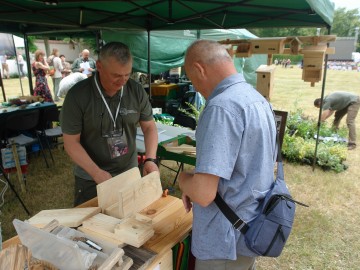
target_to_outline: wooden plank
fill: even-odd
[[[98,204],[104,212],[104,210],[118,201],[118,193],[119,189],[125,185],[131,184],[134,181],[141,178],[141,174],[137,166],[131,169],[108,180],[102,183],[97,185]]]
[[[121,248],[117,248],[113,250],[113,251],[110,255],[103,263],[98,269],[99,270],[111,270],[115,264],[117,264],[124,254],[124,250]]]
[[[162,196],[162,189],[160,177],[160,173],[155,171],[136,181],[132,185],[124,186],[119,192],[119,214],[120,218],[127,217],[140,211],[158,199]]]
[[[159,254],[153,262],[148,266],[147,270],[153,270],[157,269],[164,270],[171,270],[176,268],[174,267],[173,269],[173,253],[171,249],[170,249],[163,254]]]
[[[131,258],[132,258],[134,263],[131,269],[139,269],[137,270],[147,269],[148,265],[152,263],[156,255],[156,253],[152,251],[145,248],[136,248],[128,245],[123,248],[125,252],[125,255]]]
[[[119,245],[123,244],[123,242],[120,237],[114,234],[115,226],[121,222],[121,220],[101,213],[98,214],[88,219],[83,222],[83,228],[90,230],[97,233],[97,234],[105,236],[109,238],[113,238],[114,241],[111,241],[114,243],[115,240]]]
[[[175,197],[169,196],[165,197],[162,197],[138,213],[152,220],[152,224],[155,224],[159,222],[165,221],[166,218],[173,213],[184,207],[183,206],[182,201]]]
[[[119,202],[117,202],[115,203],[104,210],[104,214],[117,218],[120,218],[119,211]]]
[[[119,247],[123,247],[125,244],[122,242],[112,237],[105,236],[105,235],[94,231],[83,227],[84,226],[81,226],[76,229],[95,239],[97,239],[97,242],[100,243],[105,243],[114,245]]]
[[[138,248],[144,244],[147,241],[154,235],[154,231],[151,224],[148,224],[135,219],[136,218],[127,218],[123,220],[118,224],[115,227],[115,233],[121,240],[122,241],[128,244]]]
[[[39,227],[43,227],[50,222],[55,219],[59,222],[59,224],[64,226],[71,227],[76,227],[80,226],[83,221],[95,215],[101,211],[101,207],[90,207],[86,208],[79,208],[61,209],[43,210],[38,213],[32,217],[28,220],[30,224]]]
[[[123,261],[121,265],[120,263],[120,266],[115,269],[119,270],[127,270],[131,268],[134,262],[133,263],[133,259],[125,255],[123,257]]]
[[[147,248],[154,251],[158,253],[162,253],[171,248],[177,243],[182,240],[191,229],[192,223],[192,213],[187,213],[183,207],[178,210],[172,214],[167,217],[166,222],[159,222],[153,225],[153,229],[155,230],[155,234],[150,240],[145,243],[143,247]]]

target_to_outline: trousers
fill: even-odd
[[[336,111],[335,114],[333,123],[333,127],[337,129],[339,126],[340,122],[345,115],[347,114],[346,123],[349,131],[348,144],[351,145],[356,145],[356,129],[355,120],[357,116],[360,106],[360,97],[358,97],[357,101],[351,104],[345,108],[341,110]]]
[[[247,257],[238,255],[237,260],[233,261],[234,260],[202,260],[196,259],[195,266],[195,270],[254,270],[256,269],[255,264],[255,257]]]

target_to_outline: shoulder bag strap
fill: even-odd
[[[243,234],[245,234],[249,227],[245,221],[238,217],[238,216],[228,205],[223,199],[219,193],[218,191],[217,193],[214,201],[218,207],[224,215],[230,222],[236,230],[240,231]],[[278,150],[277,157],[277,165],[278,163],[277,174],[278,176],[281,175],[283,180],[284,176],[282,164],[282,159],[280,143],[279,136],[278,132],[276,132],[276,142]],[[275,119],[275,114],[274,116],[274,121]]]

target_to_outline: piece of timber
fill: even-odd
[[[121,248],[117,248],[113,250],[113,251],[110,255],[103,263],[98,269],[99,270],[111,270],[115,264],[117,264],[124,254],[124,250]]]
[[[162,194],[162,189],[160,177],[160,173],[155,171],[136,181],[131,185],[125,186],[119,190],[119,214],[120,218],[129,217],[129,216],[138,212],[160,198],[161,198]]]
[[[123,261],[118,268],[117,266],[116,269],[118,270],[126,270],[130,269],[133,265],[134,264],[133,259],[125,255],[123,257]]]
[[[156,231],[153,237],[142,246],[158,253],[163,253],[174,246],[174,244],[184,239],[187,234],[191,229],[192,221],[192,213],[186,213],[184,208],[180,199],[170,196],[167,197],[164,197],[157,201],[163,200],[162,203],[168,197],[173,198],[178,201],[175,201],[170,208],[166,208],[164,204],[160,204],[159,209],[165,209],[163,210],[158,210],[159,214],[153,213],[153,229]],[[155,203],[149,206],[148,211],[152,207]],[[144,215],[144,210],[139,213]],[[167,212],[171,209],[171,213]]]
[[[104,210],[104,214],[117,218],[120,218],[119,211],[119,202],[117,202],[108,207]]]
[[[32,217],[28,220],[30,224],[39,227],[43,227],[50,222],[55,219],[59,222],[59,224],[64,226],[71,227],[76,227],[80,226],[83,221],[98,213],[100,213],[101,209],[100,207],[89,207],[87,208],[79,208],[61,209],[43,210],[38,213]]]
[[[115,226],[115,233],[119,238],[121,241],[125,243],[133,246],[138,248],[144,244],[147,241],[154,235],[154,231],[151,224],[150,225],[148,224],[135,219],[136,218],[125,218],[120,223]]]
[[[84,221],[83,222],[83,228],[87,229],[96,233],[100,236],[101,235],[108,237],[113,239],[112,243],[116,242],[119,246],[123,244],[120,237],[116,236],[114,232],[115,226],[121,222],[121,220],[101,213],[98,214]]]
[[[173,254],[171,249],[162,254],[157,254],[159,255],[155,257],[157,258],[149,265],[147,269],[152,270],[152,269],[167,270],[171,270],[176,268],[174,267],[173,266]]]
[[[165,220],[168,216],[177,211],[183,207],[182,201],[175,197],[169,196],[165,197],[162,197],[145,208],[141,211],[140,210],[139,214],[146,217],[152,221],[152,225],[162,221],[166,222]]]
[[[20,244],[16,244],[4,249],[0,252],[0,269],[5,270],[11,270],[24,269],[26,260],[27,260],[28,251],[27,247]]]
[[[131,269],[136,269],[140,270],[144,269],[148,269],[148,265],[149,265],[154,261],[155,257],[157,254],[154,252],[145,248],[136,248],[128,245],[123,247],[126,256],[132,258],[134,263]]]
[[[124,186],[132,183],[132,182],[141,178],[141,175],[138,167],[135,167],[106,181],[102,183],[97,185],[97,189],[98,205],[104,211],[105,209],[118,201],[118,192],[120,188]]]

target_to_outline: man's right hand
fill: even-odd
[[[94,181],[98,184],[99,184],[111,178],[112,178],[112,176],[109,172],[99,169],[93,177]]]

